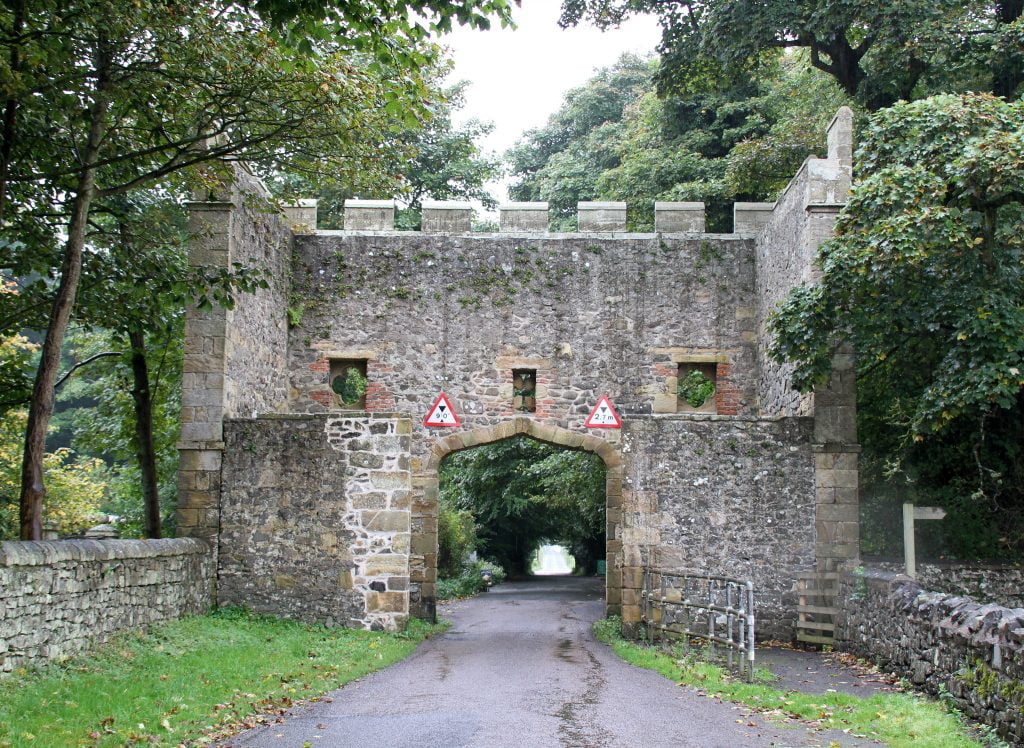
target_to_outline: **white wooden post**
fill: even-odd
[[[903,524],[905,567],[906,576],[916,578],[915,526],[915,520],[936,520],[944,518],[946,514],[944,509],[937,507],[915,507],[912,503],[907,502],[903,503]]]

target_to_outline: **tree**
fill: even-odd
[[[77,456],[70,449],[60,448],[44,455],[43,467],[50,489],[49,499],[45,508],[44,519],[60,533],[69,534],[80,532],[95,524],[99,509],[105,498],[108,476],[103,462],[95,458]],[[21,464],[21,449],[26,419],[25,410],[11,409],[0,415],[0,540],[19,537],[19,495]]]
[[[435,47],[418,43],[426,31],[408,11],[429,10],[442,28],[454,19],[477,22],[476,8],[503,9],[503,0],[469,0],[456,6],[438,2],[387,3],[396,20],[381,24],[375,13],[378,4],[328,4],[335,35],[286,46],[256,14],[239,5],[178,4],[156,0],[84,0],[68,3],[15,4],[0,11],[0,38],[8,63],[0,72],[7,94],[0,152],[0,205],[17,205],[7,232],[40,243],[4,266],[13,274],[44,246],[48,258],[57,244],[62,244],[52,303],[29,409],[22,480],[21,512],[22,538],[39,538],[44,490],[42,464],[61,347],[76,299],[93,200],[118,195],[191,167],[236,157],[277,163],[305,152],[311,161],[373,175],[374,158],[397,119],[409,126],[422,117],[425,86],[417,70],[436,56]],[[261,8],[278,22],[293,22],[290,31],[310,28],[311,16],[289,14],[287,3],[267,2]],[[386,56],[391,34],[411,41],[398,55]],[[342,55],[353,50],[376,53],[369,61]],[[294,53],[295,46],[317,53],[314,60]]]
[[[573,25],[586,17],[604,28],[614,26],[634,13],[655,13],[660,18],[663,34],[659,50],[663,62],[657,79],[661,94],[726,88],[755,71],[774,50],[799,47],[808,50],[811,65],[834,78],[847,94],[872,112],[902,100],[941,90],[987,90],[1006,97],[1016,96],[1024,79],[1024,26],[1021,0],[958,2],[954,0],[895,0],[886,3],[837,0],[622,0],[563,0],[562,26]]]
[[[450,455],[442,464],[441,503],[453,509],[470,512],[477,524],[478,546],[482,553],[514,573],[525,573],[532,554],[542,542],[564,544],[576,556],[579,570],[592,570],[594,561],[604,556],[605,502],[604,465],[595,454],[567,450],[527,438],[515,438]]]
[[[516,199],[547,200],[558,217],[556,226],[573,229],[577,201],[595,199],[627,201],[630,227],[637,231],[653,229],[653,203],[657,200],[705,201],[710,230],[731,231],[733,201],[770,199],[782,188],[808,154],[823,148],[821,133],[837,107],[847,100],[828,77],[811,68],[802,54],[784,56],[777,55],[774,65],[764,65],[765,79],[758,81],[748,79],[723,92],[656,96],[652,77],[658,68],[654,63],[627,56],[568,95],[544,128],[530,132],[507,156],[519,181],[510,189]]]
[[[505,157],[518,181],[510,187],[510,196],[517,200],[548,200],[552,211],[561,217],[562,228],[573,228],[568,222],[575,213],[577,201],[598,199],[597,179],[603,171],[619,164],[619,158],[615,148],[620,139],[621,126],[626,110],[650,88],[653,65],[648,61],[632,55],[624,55],[614,66],[600,70],[584,85],[568,92],[560,109],[552,114],[544,127],[527,131],[522,141],[508,151]]]
[[[371,187],[362,187],[329,174],[313,178],[301,172],[291,171],[269,175],[268,180],[276,195],[283,197],[298,198],[316,195],[318,199],[318,224],[321,228],[338,229],[343,228],[343,208],[345,200],[369,189],[378,194],[389,185],[407,206],[396,218],[398,228],[418,229],[423,199],[448,200],[478,200],[489,210],[498,205],[485,186],[502,174],[499,160],[480,151],[478,140],[492,131],[493,124],[472,119],[459,126],[454,125],[452,115],[464,105],[465,82],[441,89],[442,69],[428,76],[436,90],[427,109],[425,121],[394,136],[395,149],[387,171],[395,176],[391,184],[377,183]]]
[[[1019,448],[1024,409],[1024,238],[1019,230],[1024,218],[1024,102],[1007,102],[986,94],[956,95],[945,94],[883,110],[870,118],[857,158],[859,179],[836,227],[836,237],[819,247],[820,283],[795,289],[770,321],[774,358],[795,363],[794,385],[806,391],[827,377],[837,341],[849,342],[858,353],[863,439],[878,453],[889,453],[890,468],[926,487],[951,486],[1017,515],[1024,513],[1024,461]],[[1024,537],[1012,541],[1024,548]]]

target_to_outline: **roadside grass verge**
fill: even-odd
[[[653,670],[681,684],[694,687],[706,695],[746,705],[778,721],[796,719],[817,729],[842,731],[850,735],[883,741],[894,748],[973,748],[983,745],[970,736],[961,716],[949,712],[944,706],[910,693],[877,694],[864,698],[838,692],[815,694],[780,690],[764,683],[773,677],[765,670],[755,670],[755,683],[749,683],[733,678],[721,667],[695,659],[693,655],[682,657],[670,655],[659,649],[624,639],[621,634],[621,623],[616,617],[595,622],[593,629],[597,639],[609,645],[620,658],[636,666]]]
[[[323,627],[252,614],[236,608],[232,608],[151,627],[147,633],[122,633],[89,655],[0,679],[0,746],[109,746],[203,744],[256,724],[258,715],[279,713],[302,700],[315,700],[328,691],[406,657],[426,637],[444,628],[412,620],[406,632],[394,634]]]

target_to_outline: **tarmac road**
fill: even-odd
[[[703,697],[652,672],[629,666],[591,636],[590,627],[603,613],[603,580],[541,576],[531,581],[503,584],[474,599],[456,604],[443,613],[454,622],[449,632],[428,641],[406,660],[333,692],[333,701],[311,704],[288,715],[283,724],[272,724],[244,733],[224,744],[234,746],[334,746],[415,748],[469,746],[584,746],[588,748],[651,746],[827,746],[829,738],[809,730],[782,728],[731,704]]]

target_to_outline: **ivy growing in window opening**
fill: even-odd
[[[341,404],[350,406],[359,404],[365,395],[368,383],[367,377],[353,364],[345,368],[343,372],[332,379],[331,386],[332,390],[338,397]]]
[[[536,412],[536,370],[521,369],[513,371],[513,409],[522,412]]]
[[[702,371],[695,369],[679,380],[678,387],[678,395],[694,408],[700,408],[714,395],[716,387],[715,382]]]

